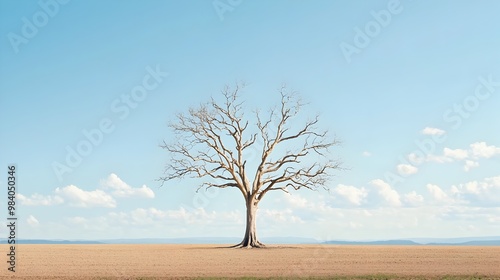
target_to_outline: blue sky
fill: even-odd
[[[77,239],[206,236],[242,236],[244,229],[244,200],[237,191],[226,190],[195,193],[197,182],[191,180],[172,182],[162,187],[156,180],[161,175],[169,156],[158,145],[173,138],[166,124],[178,113],[217,95],[224,86],[243,80],[248,84],[242,95],[250,108],[270,106],[276,101],[281,83],[297,91],[309,102],[302,119],[320,112],[322,125],[337,135],[344,143],[333,151],[349,169],[338,173],[329,185],[331,191],[272,193],[260,204],[258,215],[259,236],[298,236],[325,239],[372,239],[418,237],[496,236],[500,230],[500,140],[497,127],[500,116],[500,26],[498,1],[244,1],[210,0],[193,2],[179,1],[20,1],[0,1],[0,136],[0,166],[6,170],[0,182],[5,190],[7,166],[13,163],[18,167],[20,238]],[[71,152],[79,149],[83,152],[78,160]]]

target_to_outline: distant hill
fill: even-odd
[[[54,240],[34,239],[28,239],[22,240],[24,239],[18,239],[17,241],[16,239],[16,244],[68,244],[105,244],[103,243],[98,241],[86,240]],[[7,244],[7,240],[5,239],[0,239],[0,243],[3,244]]]
[[[500,246],[500,236],[480,237],[444,238],[411,238],[405,239],[383,240],[358,241],[354,240],[331,240],[322,242],[312,238],[292,237],[264,237],[260,240],[266,244],[321,244],[344,245],[411,245],[416,246],[420,245],[441,246]],[[232,237],[187,237],[185,238],[157,238],[135,239],[114,239],[92,240],[56,240],[34,239],[16,240],[18,244],[236,244],[240,242],[242,238]],[[7,239],[0,239],[1,244],[7,244]]]
[[[458,243],[429,243],[425,245],[440,245],[445,246],[443,245],[464,246],[500,246],[500,240],[479,240],[475,241],[471,241]]]
[[[384,240],[382,241],[327,241],[322,243],[327,244],[348,245],[422,245],[420,244],[410,240]]]
[[[238,244],[241,240],[240,238],[224,237],[196,237],[194,238],[157,238],[135,239],[104,239],[98,241],[107,244]]]
[[[321,243],[317,240],[312,238],[291,237],[290,237],[264,237],[259,239],[266,244],[316,244]],[[239,242],[242,240],[238,241]]]
[[[472,237],[450,238],[411,238],[404,240],[398,240],[368,241],[328,241],[322,243],[327,244],[362,245],[414,245],[447,246],[500,246],[500,236],[491,236],[487,237]]]
[[[500,236],[483,236],[481,237],[470,237],[448,238],[409,238],[409,239],[418,243],[425,244],[461,244],[470,242],[483,241],[496,241],[500,240]]]
[[[166,238],[144,239],[121,239],[103,240],[99,240],[99,242],[110,244],[236,244],[241,242],[241,238],[231,237],[192,237],[188,238]],[[310,238],[292,237],[264,237],[260,239],[263,243],[268,244],[317,244],[320,242],[318,240]]]

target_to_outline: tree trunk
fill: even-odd
[[[246,220],[246,227],[245,234],[244,238],[241,243],[240,243],[231,247],[248,248],[254,248],[252,247],[260,248],[266,246],[259,241],[258,241],[257,237],[256,226],[256,222],[257,202],[249,198],[246,204],[247,211]]]

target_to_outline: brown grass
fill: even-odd
[[[205,277],[209,278],[224,277],[276,277],[281,279],[314,277],[346,279],[356,276],[363,276],[355,279],[448,279],[443,276],[471,276],[471,278],[449,277],[449,279],[500,279],[500,247],[405,246],[372,246],[300,245],[282,246],[272,245],[265,249],[231,249],[213,245],[19,245],[17,249],[17,266],[16,279],[149,279]],[[2,253],[0,277],[5,278],[13,274],[7,271],[7,257]],[[1,252],[7,251],[7,245],[1,245]]]

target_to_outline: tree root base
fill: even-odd
[[[255,248],[264,248],[267,246],[262,243],[258,241],[250,243],[246,242],[239,242],[241,243],[228,247],[231,248],[248,248],[246,249]]]

